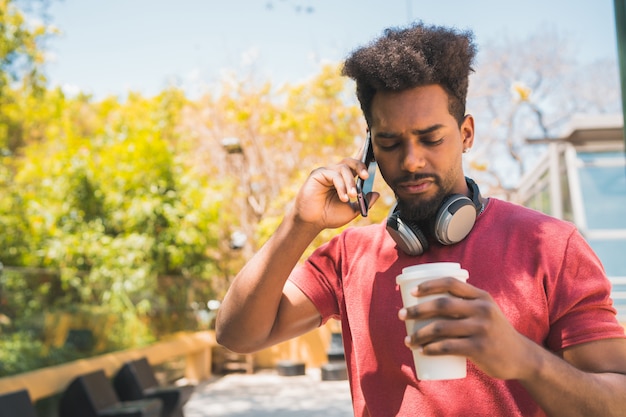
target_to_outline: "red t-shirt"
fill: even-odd
[[[344,345],[348,366],[355,416],[544,416],[543,412],[518,382],[491,379],[468,361],[468,375],[465,379],[444,381],[420,381],[416,378],[411,351],[404,344],[406,325],[396,317],[403,303],[395,280],[404,267],[419,263],[448,261],[456,262],[469,271],[468,283],[489,292],[513,326],[522,334],[554,352],[573,345],[603,339],[624,337],[624,329],[617,321],[610,297],[610,286],[599,260],[573,225],[523,207],[492,198],[467,238],[458,244],[449,246],[434,245],[421,256],[412,257],[400,252],[382,224],[348,229],[321,247],[301,266],[295,269],[290,278],[314,303],[325,321],[334,318],[341,320]]]

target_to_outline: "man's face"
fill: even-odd
[[[382,175],[397,197],[403,218],[416,221],[428,220],[434,216],[445,196],[454,193],[469,194],[462,169],[462,150],[471,147],[473,140],[474,124],[471,116],[467,116],[459,129],[456,119],[448,112],[448,97],[443,88],[438,85],[429,85],[414,88],[400,92],[377,92],[372,103],[372,120],[371,131],[375,157]]]

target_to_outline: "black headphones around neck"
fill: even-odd
[[[446,197],[441,204],[433,223],[433,234],[439,243],[446,245],[450,245],[460,242],[469,234],[478,216],[484,208],[477,184],[471,179],[466,177],[466,182],[471,192],[471,199],[462,194],[453,194]],[[414,222],[403,219],[396,203],[386,222],[387,230],[402,251],[409,255],[415,256],[424,253],[429,247],[427,236]]]

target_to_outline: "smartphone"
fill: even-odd
[[[372,191],[374,179],[377,167],[377,163],[375,162],[370,133],[368,132],[362,155],[361,160],[367,167],[369,175],[366,181],[357,176],[356,186],[357,194],[357,200],[362,217],[368,217],[369,201],[367,197],[367,194]]]

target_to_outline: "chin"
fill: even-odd
[[[437,195],[427,200],[415,199],[410,200],[404,199],[398,199],[398,205],[402,218],[409,221],[418,222],[426,221],[434,218],[444,198]]]

